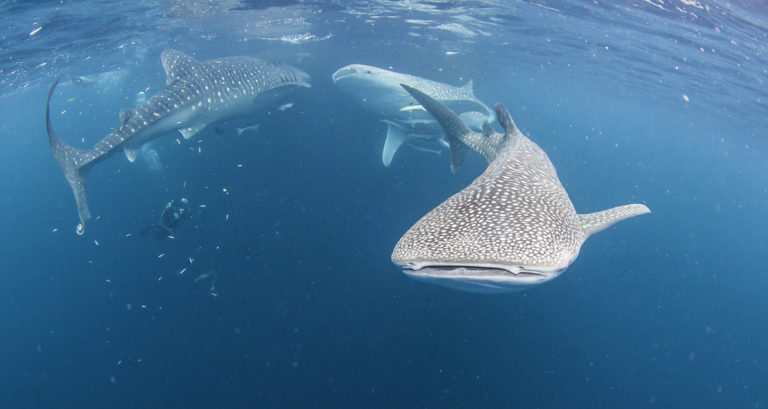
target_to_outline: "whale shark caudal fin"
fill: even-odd
[[[50,119],[50,101],[54,90],[58,83],[58,79],[56,79],[49,91],[47,99],[46,112],[46,125],[52,154],[57,161],[63,172],[66,179],[70,185],[75,197],[80,222],[75,230],[79,236],[84,233],[85,224],[91,217],[86,196],[85,180],[89,166],[83,165],[89,163],[89,150],[77,149],[67,144],[57,135],[52,126]]]
[[[387,120],[383,120],[387,125],[387,134],[382,155],[382,161],[385,167],[389,167],[395,154],[405,141],[406,137],[404,130],[396,124]]]
[[[442,127],[447,137],[451,155],[451,160],[450,164],[452,173],[456,173],[460,168],[463,163],[467,147],[463,140],[468,135],[475,134],[457,115],[444,105],[438,102],[424,93],[414,88],[404,84],[399,84],[409,93],[432,115]]]
[[[450,108],[426,94],[409,86],[401,84],[438,122],[446,134],[451,150],[452,161],[451,165],[452,171],[458,170],[464,157],[467,146],[485,158],[488,164],[494,160],[500,151],[511,144],[517,143],[523,136],[514,124],[508,111],[503,105],[497,103],[495,107],[497,119],[505,129],[505,133],[497,133],[486,123],[482,125],[483,133],[472,131]]]
[[[591,235],[601,231],[622,220],[639,215],[646,214],[651,212],[649,208],[642,204],[628,204],[598,212],[578,215],[579,220],[583,234],[585,239]]]

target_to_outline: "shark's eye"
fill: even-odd
[[[373,72],[370,70],[366,70],[367,75],[368,74],[371,74]]]

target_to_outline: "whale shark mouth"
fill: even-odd
[[[522,267],[507,268],[492,266],[442,265],[431,265],[417,266],[405,264],[401,266],[402,272],[414,280],[429,282],[464,291],[483,293],[500,293],[524,290],[551,280],[560,275],[565,269],[546,271],[539,271]]]
[[[345,67],[338,70],[332,74],[332,79],[333,83],[335,83],[340,80],[346,77],[348,77],[356,74],[357,70],[355,68],[351,67]]]
[[[340,80],[345,79],[350,77],[354,77],[358,76],[362,74],[372,74],[371,70],[366,70],[362,68],[358,67],[351,66],[347,66],[338,70],[332,74],[332,80],[334,84]]]

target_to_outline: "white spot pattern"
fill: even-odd
[[[577,215],[546,154],[536,144],[518,132],[503,144],[485,172],[469,186],[448,199],[417,222],[399,241],[391,257],[397,263],[424,263],[450,265],[483,264],[518,266],[567,266],[576,255],[583,240],[579,227]]]
[[[85,223],[91,217],[86,198],[85,187],[85,174],[88,168],[109,156],[134,138],[133,143],[137,143],[134,136],[179,110],[198,107],[199,115],[209,112],[221,112],[214,120],[223,120],[232,117],[228,110],[240,97],[247,96],[255,98],[265,91],[284,86],[308,86],[309,76],[303,72],[288,65],[269,63],[256,58],[237,57],[201,62],[174,50],[167,50],[162,53],[161,60],[167,76],[167,86],[136,109],[118,129],[105,137],[88,150],[74,148],[64,143],[53,131],[47,112],[49,135],[52,153],[59,163],[75,195],[82,228],[77,231],[81,233]],[[175,129],[188,128],[190,123],[177,121]],[[54,88],[54,84],[49,93],[49,101]]]

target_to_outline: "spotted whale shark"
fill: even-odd
[[[542,149],[519,131],[506,108],[500,104],[495,105],[496,118],[505,131],[499,134],[487,125],[482,133],[472,131],[449,108],[419,90],[402,85],[443,126],[452,150],[470,148],[484,157],[488,163],[487,169],[468,186],[439,205],[423,217],[405,233],[394,248],[391,259],[404,273],[413,278],[467,291],[490,293],[520,290],[544,283],[558,277],[576,258],[584,241],[591,235],[627,218],[651,212],[644,204],[629,204],[594,213],[577,214],[548,157]]]
[[[458,87],[411,75],[360,64],[353,64],[341,68],[332,75],[333,82],[379,117],[387,124],[387,134],[382,155],[382,161],[385,166],[389,166],[396,152],[404,144],[430,151],[445,145],[441,128],[437,123],[399,84],[406,84],[424,92],[448,106],[455,112],[473,129],[480,130],[483,124],[493,121],[493,112],[474,95],[472,80],[468,81],[464,86]],[[451,163],[460,163],[459,159]]]
[[[48,94],[46,113],[46,121],[51,151],[61,168],[74,193],[80,222],[77,227],[77,234],[83,234],[86,223],[91,216],[86,196],[85,178],[89,169],[94,165],[122,150],[131,163],[135,160],[137,152],[146,142],[178,130],[188,140],[206,126],[215,122],[257,114],[259,110],[277,102],[294,89],[309,86],[309,75],[298,69],[285,64],[273,63],[250,57],[232,57],[200,62],[180,52],[168,49],[162,52],[161,60],[166,76],[166,87],[135,109],[120,111],[120,126],[89,149],[75,148],[64,142],[53,129],[50,116],[50,101],[58,80],[51,87]]]

